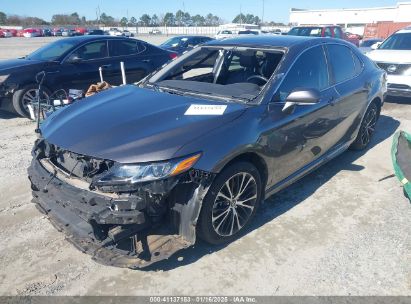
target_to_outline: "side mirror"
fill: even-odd
[[[312,105],[318,103],[320,100],[320,93],[318,90],[314,89],[296,89],[298,90],[293,90],[287,97],[285,101],[285,104],[282,110],[282,112],[286,114],[290,114],[294,112],[296,105]]]
[[[374,44],[371,46],[372,51],[373,50],[375,50],[379,48],[379,47],[382,43],[383,42],[378,42]]]
[[[82,58],[81,58],[77,55],[74,54],[72,55],[68,58],[67,62],[75,64],[76,63],[80,63],[82,60]]]

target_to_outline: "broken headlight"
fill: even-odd
[[[100,178],[95,184],[98,186],[106,186],[130,184],[159,180],[180,174],[190,169],[197,162],[201,155],[200,153],[198,154],[192,155],[185,157],[162,162],[138,164],[121,164],[115,165],[109,170],[107,174]]]

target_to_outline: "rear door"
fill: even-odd
[[[167,51],[159,49],[139,40],[133,39],[114,39],[109,41],[109,50],[111,65],[105,74],[108,80],[117,85],[122,83],[121,71],[120,66],[120,62],[124,62],[127,80],[127,83],[133,83],[140,80],[155,69],[167,62],[170,58]]]
[[[336,129],[335,136],[339,143],[345,143],[355,136],[355,131],[361,119],[362,110],[365,108],[368,98],[368,94],[372,84],[365,81],[361,75],[364,67],[363,63],[359,57],[351,50],[351,48],[341,44],[328,44],[327,47],[328,58],[335,88],[338,94],[336,99],[332,100],[332,105],[338,112],[340,117],[339,128]]]

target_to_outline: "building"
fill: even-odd
[[[345,8],[339,9],[331,9],[309,10],[294,8],[291,9],[290,14],[290,23],[297,25],[329,24],[335,24],[340,25],[346,28],[364,27],[367,24],[381,22],[411,22],[411,2],[398,2],[396,6],[388,7],[361,8],[355,9],[349,9]]]

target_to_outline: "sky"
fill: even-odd
[[[10,15],[15,14],[19,15],[39,17],[47,21],[51,20],[52,15],[57,14],[69,14],[77,11],[80,16],[84,16],[88,19],[96,19],[96,8],[100,6],[100,11],[117,18],[126,17],[130,18],[134,16],[138,19],[143,13],[160,15],[169,12],[175,12],[180,9],[188,12],[192,15],[198,14],[203,15],[211,13],[220,17],[229,23],[241,11],[244,13],[250,13],[262,17],[264,3],[264,21],[288,22],[290,8],[314,9],[341,8],[355,8],[385,6],[394,6],[399,1],[387,0],[313,0],[306,1],[298,0],[186,0],[119,0],[115,1],[111,0],[37,0],[33,1],[21,0],[0,0],[0,10]]]

